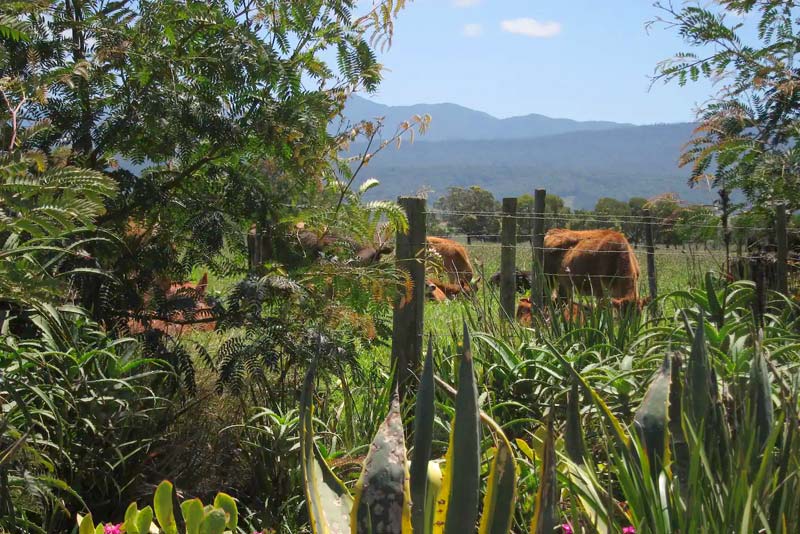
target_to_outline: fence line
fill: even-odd
[[[721,224],[698,224],[691,221],[667,221],[660,217],[638,217],[620,221],[617,216],[610,216],[606,218],[590,217],[574,218],[571,214],[544,216],[506,216],[495,213],[484,215],[479,212],[439,212],[441,214],[452,214],[468,216],[495,217],[499,219],[507,217],[519,220],[532,220],[559,221],[589,223],[618,224],[652,223],[662,227],[672,227],[678,225],[684,225],[696,228],[724,230],[725,228]],[[772,231],[772,227],[740,226],[732,226],[728,225],[727,230]],[[787,228],[787,233],[800,234],[800,228]],[[436,216],[437,212],[426,212]]]

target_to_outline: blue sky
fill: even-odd
[[[687,49],[675,32],[657,26],[647,31],[644,24],[659,14],[649,0],[414,0],[398,16],[392,48],[379,57],[387,70],[378,94],[369,98],[390,105],[452,102],[502,117],[533,113],[583,120],[609,120],[642,124],[693,120],[696,107],[712,95],[714,88],[706,81],[680,87],[676,84],[650,86],[650,77],[659,61]]]

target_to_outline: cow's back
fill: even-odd
[[[623,234],[612,230],[599,230],[577,231],[559,229],[547,233],[545,246],[556,252],[551,253],[551,265],[545,264],[546,269],[557,269],[561,286],[569,287],[574,286],[579,292],[603,295],[607,292],[614,298],[638,298],[638,288],[639,266],[634,251]],[[557,261],[558,267],[552,264]]]
[[[430,236],[427,239],[428,244],[441,256],[444,268],[448,275],[452,283],[456,283],[461,285],[468,284],[472,281],[474,274],[473,269],[466,250],[464,246],[450,239]]]

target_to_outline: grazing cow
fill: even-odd
[[[557,282],[560,296],[571,294],[573,290],[600,298],[609,297],[618,301],[618,306],[628,301],[639,303],[638,280],[640,272],[638,261],[632,248],[623,234],[612,230],[597,230],[577,231],[562,229],[552,229],[546,235],[544,241],[545,252],[544,271]]]
[[[459,292],[470,292],[473,288],[474,272],[466,250],[463,245],[449,239],[438,237],[427,237],[427,244],[434,254],[441,258],[444,270],[447,274],[450,284],[455,285]],[[441,283],[437,282],[441,286]]]
[[[530,290],[532,286],[532,275],[531,271],[527,271],[515,270],[516,286],[516,290],[519,292],[524,292]],[[490,281],[491,284],[497,286],[500,284],[501,272],[498,271],[491,276]]]
[[[426,281],[428,297],[432,300],[439,302],[451,299],[463,294],[467,293],[471,290],[470,286],[464,286],[428,279]]]
[[[438,303],[446,302],[449,300],[447,295],[439,287],[436,283],[430,280],[426,280],[426,295],[428,299]]]
[[[172,336],[179,336],[185,332],[192,331],[213,331],[216,327],[216,321],[212,320],[213,316],[210,307],[205,298],[208,282],[208,276],[205,272],[197,283],[187,282],[170,284],[168,289],[165,293],[166,301],[174,305],[185,304],[194,308],[191,314],[187,314],[182,311],[171,313],[169,318],[160,318],[151,320],[146,323],[136,318],[128,319],[128,329],[131,334],[140,334],[149,329],[159,331]],[[185,299],[186,303],[178,302]],[[149,296],[146,301],[150,300]]]

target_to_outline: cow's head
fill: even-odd
[[[446,302],[448,299],[447,295],[444,292],[437,284],[427,279],[426,284],[426,295],[427,299],[437,302]]]

